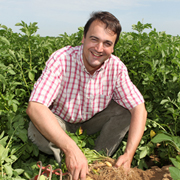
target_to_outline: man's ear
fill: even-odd
[[[83,37],[81,41],[82,45],[84,42],[84,34]]]

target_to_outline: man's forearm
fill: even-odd
[[[36,127],[41,133],[41,134],[54,144],[59,148],[66,153],[68,151],[69,151],[71,145],[74,146],[76,146],[75,142],[69,137],[61,127],[56,119],[55,115],[45,106],[42,104],[35,102],[29,102],[29,104],[26,112],[29,116],[31,120]]]
[[[133,159],[135,153],[141,139],[144,132],[145,125],[147,116],[147,113],[144,104],[141,104],[130,110],[131,114],[131,121],[129,131],[127,144],[126,149],[124,154],[119,157],[117,161],[115,166],[120,167],[118,166],[122,166],[126,169],[125,170],[129,171],[130,167],[131,167],[131,163]]]
[[[27,109],[27,113],[29,116],[31,120],[36,127],[45,137],[59,148],[65,153],[66,159],[66,165],[68,170],[71,174],[73,178],[73,179],[77,177],[82,177],[81,179],[85,180],[86,175],[88,172],[88,164],[87,160],[85,156],[75,143],[66,133],[61,127],[56,119],[56,118],[52,112],[45,106],[39,103],[34,102],[30,102]]]
[[[147,114],[147,112],[145,108],[144,104],[141,104],[139,105],[130,111],[132,116],[131,117],[131,121],[129,131],[127,144],[126,148],[125,153],[128,153],[132,158],[133,160],[133,157],[141,139],[143,135],[146,122]]]

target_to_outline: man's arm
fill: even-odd
[[[147,111],[146,111],[144,103],[140,104],[134,108],[130,110],[131,114],[131,120],[128,137],[125,153],[121,156],[118,159],[116,163],[116,167],[118,167],[122,165],[127,170],[129,170],[131,166],[131,163],[132,161],[136,150],[143,135],[145,127],[147,115]]]
[[[34,125],[48,140],[54,144],[59,148],[65,153],[66,161],[66,165],[68,170],[71,174],[73,178],[73,180],[78,180],[80,177],[80,180],[84,180],[86,179],[86,175],[88,172],[88,164],[86,159],[84,155],[73,140],[66,134],[59,124],[55,116],[49,109],[49,108],[42,104],[35,102],[29,102],[29,103],[28,107],[26,111]]]

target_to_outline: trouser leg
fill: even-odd
[[[87,134],[92,134],[97,132],[100,131],[100,134],[95,143],[95,150],[100,151],[100,150],[104,150],[108,154],[106,155],[112,156],[113,154],[117,149],[123,138],[129,129],[131,115],[129,111],[116,103],[116,102],[112,100],[106,109],[101,112],[97,114],[89,120],[85,122],[82,124],[82,128],[87,130]]]
[[[31,121],[29,124],[28,132],[28,136],[31,141],[36,145],[37,145],[38,149],[43,152],[50,155],[54,155],[54,156],[56,160],[59,164],[60,166],[61,162],[61,155],[62,153],[60,149],[58,148],[52,143],[43,136],[37,129]],[[66,122],[58,117],[57,115],[56,118],[58,121],[60,125],[64,131],[68,130],[68,127],[66,126]]]
[[[93,134],[99,131],[101,131],[95,143],[95,149],[98,151],[102,150],[107,151],[107,155],[111,156],[116,150],[129,128],[131,115],[129,111],[116,103],[112,100],[106,109],[96,115],[87,121],[83,123],[79,124],[72,124],[68,123],[60,118],[61,117],[56,116],[56,118],[64,131],[74,132],[81,126],[84,130],[86,129],[88,135]],[[36,128],[33,124],[34,123],[30,122],[28,131],[28,135],[32,142],[38,146],[39,150],[47,154],[54,154],[56,160],[60,165],[61,159],[61,150],[58,148],[52,143],[47,140]]]

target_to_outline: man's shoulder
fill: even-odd
[[[112,54],[110,57],[110,59],[109,63],[114,65],[116,66],[120,66],[123,67],[121,66],[126,67],[126,65],[122,62],[120,58]]]
[[[122,62],[119,57],[115,56],[116,55],[111,54],[110,59],[118,63],[121,62]]]
[[[82,46],[76,46],[74,47],[70,46],[66,46],[64,47],[60,49],[59,49],[52,54],[52,56],[59,57],[57,56],[70,55],[75,54],[80,51],[80,47]]]

